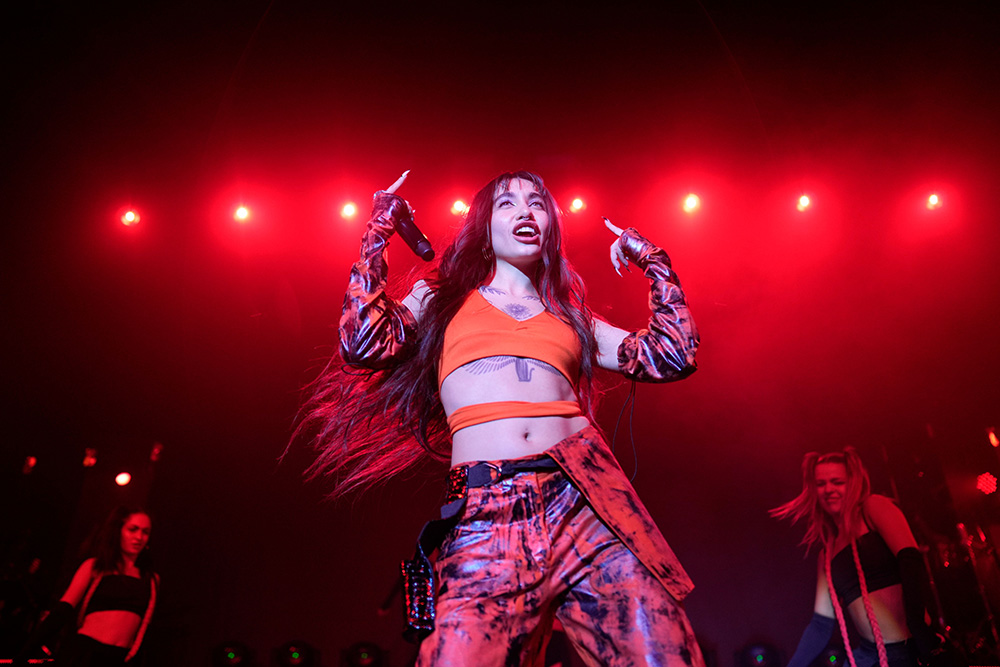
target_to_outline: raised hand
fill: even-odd
[[[629,261],[622,248],[620,242],[620,238],[624,230],[614,225],[607,217],[602,217],[606,227],[618,237],[610,246],[610,259],[618,275],[621,276],[621,267],[623,263],[627,271],[631,272]]]

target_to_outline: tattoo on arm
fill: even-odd
[[[545,363],[534,359],[511,356],[494,356],[471,362],[463,366],[464,370],[474,375],[484,375],[494,373],[513,364],[518,378],[518,382],[530,382],[535,369],[540,369],[556,375],[561,375],[556,369]]]

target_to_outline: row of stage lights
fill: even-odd
[[[141,216],[137,208],[125,207],[118,213],[120,222],[126,226],[133,226],[139,224],[141,220]],[[701,197],[694,193],[690,193],[684,197],[679,208],[689,215],[695,214],[701,207]],[[340,216],[345,219],[352,219],[356,217],[360,210],[357,204],[353,202],[346,202],[340,209]],[[244,223],[249,221],[251,217],[251,211],[248,206],[241,204],[234,209],[233,217],[237,222]],[[803,213],[810,209],[813,204],[812,198],[807,194],[802,194],[797,199],[795,205],[796,210]],[[927,196],[924,206],[931,211],[941,208],[943,202],[940,195],[933,193]],[[464,216],[469,210],[468,204],[462,200],[455,200],[450,209],[451,214],[457,216]],[[584,199],[578,197],[573,199],[569,207],[569,213],[573,214],[582,212],[588,207]]]
[[[82,467],[89,469],[95,467],[98,461],[97,456],[98,452],[96,448],[89,448],[84,448],[84,454],[82,460]],[[22,467],[22,475],[30,475],[34,470],[39,462],[37,457],[30,455],[25,457]],[[160,460],[163,450],[163,443],[155,442],[150,451],[149,460],[150,464],[155,464]],[[126,471],[121,471],[115,475],[114,481],[117,486],[123,487],[129,485],[132,480],[132,476],[130,472]]]
[[[281,667],[321,667],[320,652],[308,643],[300,640],[292,640],[271,651],[271,664]],[[260,664],[255,657],[254,651],[240,641],[228,641],[218,646],[212,651],[211,662],[213,667],[254,667]],[[359,642],[342,651],[340,664],[346,667],[384,667],[386,654],[378,645],[370,642]]]
[[[1000,487],[1000,481],[993,473],[986,471],[977,476],[976,483],[976,488],[985,495],[990,495],[996,493]],[[93,448],[85,448],[82,463],[83,468],[93,468],[97,463],[97,450]],[[37,457],[28,455],[25,459],[22,468],[22,475],[30,475],[38,463]],[[994,449],[1000,449],[1000,436],[997,432],[996,428],[990,427],[986,431],[988,441]],[[152,446],[149,459],[151,464],[158,463],[163,451],[163,445],[158,442]],[[132,476],[128,471],[122,471],[115,476],[115,483],[119,486],[126,486],[131,482]]]

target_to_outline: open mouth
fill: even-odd
[[[532,223],[522,223],[515,229],[514,234],[517,238],[524,240],[534,240],[541,234],[538,226]]]

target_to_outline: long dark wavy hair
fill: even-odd
[[[525,171],[507,172],[490,181],[476,194],[459,231],[424,279],[428,288],[413,355],[386,370],[358,371],[335,356],[309,388],[293,438],[308,436],[318,455],[306,474],[311,478],[325,475],[333,478],[332,498],[358,488],[371,487],[413,467],[428,456],[448,461],[450,437],[438,392],[437,372],[446,328],[470,293],[491,280],[496,268],[491,239],[491,221],[494,202],[517,178],[530,182],[541,196],[551,221],[533,281],[546,308],[574,329],[582,346],[581,375],[577,390],[584,414],[592,417],[595,397],[592,379],[597,350],[591,310],[586,305],[584,283],[563,254],[561,222],[558,208],[539,175]]]
[[[863,521],[861,514],[864,502],[871,496],[870,478],[855,448],[847,446],[843,451],[824,454],[813,452],[806,454],[802,463],[802,490],[796,498],[770,511],[771,515],[779,519],[790,518],[793,523],[805,518],[806,532],[801,544],[810,548],[816,543],[830,550],[837,536],[838,526],[833,517],[822,508],[816,487],[815,472],[817,466],[826,463],[838,463],[846,466],[847,482],[841,515],[844,527],[848,535],[855,537]]]
[[[121,533],[124,526],[129,517],[135,514],[142,514],[150,516],[146,510],[138,506],[120,505],[113,510],[84,546],[84,552],[95,559],[94,571],[106,574],[120,573],[123,563],[121,548]],[[152,577],[153,571],[148,544],[138,556],[135,563],[143,578]]]

